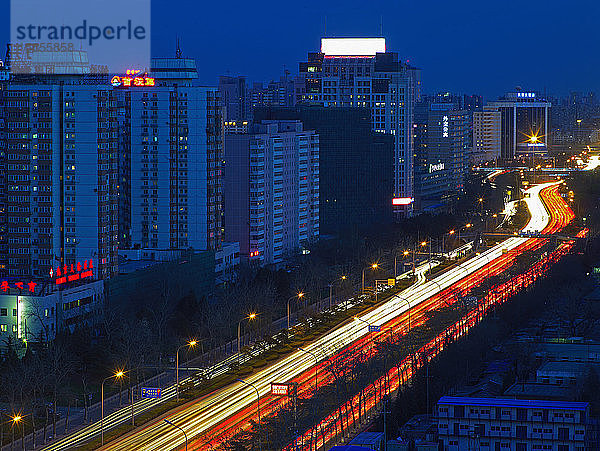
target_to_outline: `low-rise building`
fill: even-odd
[[[565,451],[585,451],[586,447],[586,433],[590,410],[589,404],[585,402],[550,401],[529,399],[481,398],[443,396],[437,404],[439,442],[446,451],[471,449],[501,451],[529,451],[542,450]]]
[[[35,283],[37,282],[4,281],[4,287],[8,287],[0,296],[0,351],[5,351],[11,343],[17,351],[24,349],[25,344],[45,343],[53,340],[59,331],[72,332],[77,326],[86,327],[93,327],[101,320],[104,295],[104,280],[90,282],[78,281],[69,286],[68,282],[58,285],[54,282]]]

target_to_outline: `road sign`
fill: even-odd
[[[369,332],[380,332],[381,330],[381,326],[377,326],[369,325],[368,328]]]
[[[395,286],[395,282],[396,282],[394,278],[388,278],[387,281],[387,285],[390,286]]]
[[[161,396],[161,388],[143,387],[141,389],[141,397],[144,398],[160,398]]]
[[[271,383],[271,391],[272,395],[281,396],[287,396],[289,393],[289,385],[287,384],[275,383]]]

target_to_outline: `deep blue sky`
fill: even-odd
[[[154,0],[153,5],[153,55],[170,57],[174,52],[176,34],[180,36],[184,55],[197,58],[201,82],[214,85],[219,74],[246,75],[253,81],[268,80],[280,76],[284,66],[295,72],[299,61],[305,60],[307,52],[317,50],[327,22],[327,36],[379,36],[381,16],[388,50],[398,52],[401,58],[423,69],[424,92],[445,90],[482,94],[490,99],[519,85],[526,89],[542,90],[546,88],[553,94],[565,94],[572,90],[600,90],[600,61],[598,57],[600,2],[592,0],[541,0],[523,1],[459,0],[453,1],[431,0],[302,0],[224,1],[202,0]],[[3,10],[0,14],[0,43],[8,40],[8,0],[0,0]]]

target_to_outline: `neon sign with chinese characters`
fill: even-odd
[[[74,281],[81,279],[93,277],[93,260],[91,259],[83,262],[84,263],[78,262],[76,264],[66,265],[62,267],[57,267],[56,270],[52,269],[50,271],[50,277],[56,277],[55,282],[58,285]]]
[[[0,290],[6,293],[9,289],[14,288],[21,290],[27,289],[29,292],[34,293],[37,283],[30,281],[29,283],[21,282],[15,282],[11,285],[8,281],[4,280],[0,282]]]
[[[151,87],[155,86],[155,78],[149,77],[145,74],[141,74],[141,70],[127,70],[125,76],[113,76],[111,80],[111,85],[114,87]]]

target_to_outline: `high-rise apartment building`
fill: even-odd
[[[295,87],[295,103],[318,105],[329,107],[356,107],[369,108],[372,113],[372,127],[376,132],[394,135],[394,182],[393,191],[389,195],[390,204],[399,215],[412,215],[413,189],[413,105],[415,96],[419,96],[420,71],[399,60],[397,53],[387,52],[384,38],[322,38],[320,53],[308,53],[308,61],[300,63],[299,74]]]
[[[394,152],[394,139],[392,135],[373,132],[371,125],[371,111],[367,108],[343,107],[334,108],[299,105],[295,107],[282,107],[256,108],[254,114],[255,120],[300,120],[306,129],[315,130],[319,137],[319,179],[326,181],[319,186],[319,231],[321,235],[330,234],[338,234],[349,229],[363,230],[376,224],[390,223],[393,219],[389,201],[389,193],[393,190],[394,174],[393,170]]]
[[[240,243],[240,256],[262,264],[281,264],[286,255],[298,251],[303,244],[319,237],[319,136],[313,131],[304,130],[301,121],[265,121],[253,125],[247,133],[230,133],[226,134],[225,162],[225,240]]]
[[[500,111],[501,115],[501,148],[500,157],[506,161],[520,156],[541,155],[546,154],[548,148],[549,126],[549,112],[551,104],[538,96],[535,92],[528,92],[518,91],[509,93],[497,101],[490,102],[484,107],[488,110]]]
[[[470,112],[461,108],[460,97],[438,95],[425,97],[415,105],[414,125],[415,169],[415,191],[416,207],[419,211],[436,210],[446,207],[452,200],[464,190],[464,179],[467,168],[467,157],[470,141]]]
[[[233,77],[229,76],[219,76],[219,84],[220,104],[222,108],[224,121],[229,122],[233,121],[238,122],[249,121],[252,115],[251,100],[251,94],[246,82],[246,78],[242,76]]]
[[[41,278],[50,276],[53,268],[68,268],[93,260],[95,277],[104,279],[115,273],[117,268],[117,133],[116,101],[110,85],[95,78],[77,77],[47,78],[34,81],[13,79],[4,92],[5,116],[5,141],[4,176],[6,232],[7,243],[3,273],[9,276]]]
[[[500,156],[501,142],[501,112],[494,109],[485,107],[482,111],[473,111],[473,147],[470,160],[473,163],[478,163],[497,160]]]
[[[277,82],[273,80],[266,84],[260,83],[254,83],[251,93],[251,99],[252,107],[262,107],[266,106],[271,107],[289,107],[294,105],[294,80],[289,71],[285,69],[284,76],[283,74]]]
[[[119,101],[119,117],[121,121],[120,158],[120,207],[121,215],[120,238],[123,248],[178,249],[191,248],[195,250],[218,249],[221,243],[222,226],[221,171],[223,144],[221,107],[217,88],[193,86],[192,82],[197,78],[195,60],[186,58],[162,58],[152,60],[152,69],[149,75],[139,74],[139,78],[153,80],[140,86],[124,86],[120,77],[115,81],[115,91]]]

